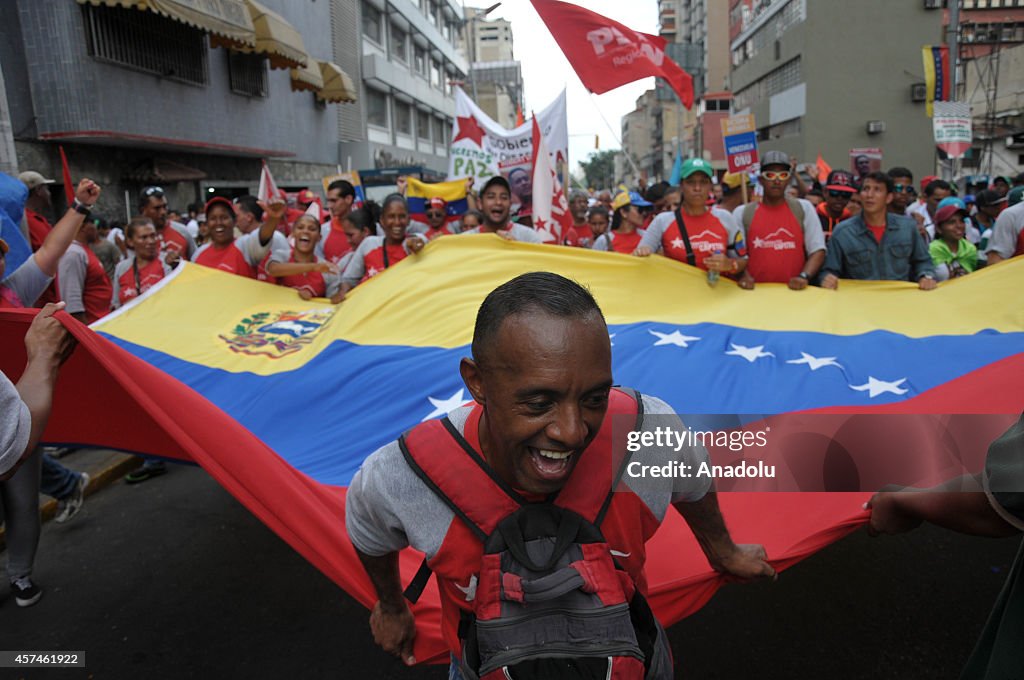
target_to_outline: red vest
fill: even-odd
[[[326,297],[326,283],[321,272],[314,271],[301,274],[277,277],[276,282],[279,285],[290,287],[297,290],[306,290],[314,297]],[[293,252],[288,262],[296,262]]]
[[[747,270],[756,282],[766,282],[785,283],[800,273],[806,260],[805,255],[803,227],[797,220],[786,202],[776,206],[760,205],[756,208],[746,239],[747,252],[749,256]]]
[[[450,496],[478,527],[491,534],[499,522],[518,508],[520,504],[498,485],[480,453],[478,430],[483,407],[475,404],[467,420],[462,442],[454,439],[441,420],[432,420],[418,426],[406,434],[401,442],[403,449],[427,475],[445,490],[464,489],[462,496]],[[616,415],[637,415],[637,400],[623,391],[613,390],[610,395],[609,408],[599,432],[588,448],[582,453],[567,483],[558,494],[555,503],[593,522],[622,465],[625,452],[624,440],[614,447],[612,430]],[[442,607],[442,632],[450,650],[459,650],[458,624],[462,610],[473,611],[474,602],[467,601],[467,592],[479,573],[484,545],[467,524],[456,517],[449,527],[441,547],[428,564],[437,577]],[[612,493],[612,501],[600,528],[609,546],[616,551],[616,558],[640,592],[646,594],[645,545],[659,527],[659,522],[639,497],[628,491]],[[476,583],[476,597],[491,597],[490,589],[499,588],[500,584]],[[473,451],[473,458],[462,445],[468,445]]]
[[[198,264],[251,278],[256,278],[256,269],[248,263],[241,251],[233,243],[219,249],[212,245],[203,251],[195,261]]]
[[[118,281],[119,285],[119,303],[122,305],[144,293],[152,286],[164,278],[163,264],[158,257],[142,268],[130,267],[122,274]]]
[[[340,223],[332,217],[330,229],[322,245],[325,259],[336,265],[346,254],[352,250],[347,237]]]
[[[365,274],[361,282],[365,281],[399,262],[408,256],[402,244],[390,245],[385,244],[366,253],[364,260]]]
[[[726,253],[728,246],[728,232],[715,215],[710,210],[697,217],[688,215],[683,212],[683,216],[695,258],[695,264],[698,268],[706,270],[705,259],[715,254],[715,252]],[[687,251],[678,220],[674,219],[661,238],[664,255],[687,264]]]

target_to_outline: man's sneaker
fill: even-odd
[[[143,465],[125,476],[125,480],[127,484],[136,484],[164,474],[167,472],[166,464],[160,460],[148,460]]]
[[[81,473],[71,494],[64,498],[58,501],[58,512],[55,518],[56,523],[64,523],[71,519],[80,511],[84,504],[85,496],[85,491],[90,479],[88,473]]]
[[[34,584],[30,577],[25,576],[17,579],[11,582],[11,588],[15,596],[16,604],[20,607],[26,607],[31,606],[38,602],[42,595],[42,591],[38,586]]]

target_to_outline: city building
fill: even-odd
[[[346,169],[377,171],[403,166],[439,176],[446,172],[448,144],[454,111],[453,83],[466,78],[467,62],[455,50],[462,8],[452,0],[218,0],[214,2],[140,3],[127,7],[119,0],[11,0],[0,4],[0,20],[5,28],[0,54],[8,115],[0,123],[4,150],[12,137],[19,170],[33,169],[60,180],[58,145],[65,147],[73,177],[90,176],[104,187],[99,213],[123,218],[134,211],[140,189],[153,183],[165,187],[170,205],[179,210],[214,195],[233,196],[256,191],[264,158],[282,189],[319,188],[323,177]],[[54,192],[59,209],[63,191]]]
[[[518,113],[522,110],[523,82],[520,62],[513,58],[513,37],[511,23],[503,19],[486,19],[486,15],[497,6],[487,9],[465,7],[463,39],[460,48],[470,64],[469,80],[464,87],[480,108],[494,120],[506,128],[515,128]]]
[[[770,2],[763,0],[730,0],[731,87],[734,113],[754,113],[761,151],[779,148],[801,161],[813,162],[819,154],[834,168],[848,168],[851,148],[881,148],[883,167],[897,165],[910,167],[918,177],[933,173],[937,163],[931,120],[926,116],[922,85],[924,81],[922,46],[943,41],[941,2],[892,2],[884,0],[863,0],[854,3],[843,0],[789,0]]]

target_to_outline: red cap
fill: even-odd
[[[217,205],[221,205],[227,208],[233,219],[236,218],[236,212],[233,203],[227,198],[219,196],[215,196],[207,201],[204,207],[204,214],[208,214],[212,206]]]
[[[430,208],[437,208],[445,210],[447,206],[447,202],[443,199],[438,197],[434,197],[429,199],[428,206]]]
[[[922,193],[924,192],[928,184],[929,184],[933,181],[940,179],[939,176],[930,175],[925,177],[921,179],[921,189]]]
[[[303,203],[307,204],[312,202],[316,200],[316,195],[309,188],[301,190],[298,194],[297,199],[298,203]]]

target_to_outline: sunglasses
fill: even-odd
[[[424,214],[428,217],[439,217],[445,215],[445,211],[435,210],[427,211]]]
[[[789,171],[763,171],[760,176],[769,181],[788,181],[793,174]]]
[[[896,184],[894,186],[894,193],[913,193],[915,190],[912,185]]]
[[[163,188],[156,186],[151,186],[146,188],[142,191],[142,195],[147,197],[156,196],[162,196],[166,193]]]
[[[852,196],[852,192],[848,192],[835,190],[829,190],[828,195],[833,198],[844,198],[848,199]]]

